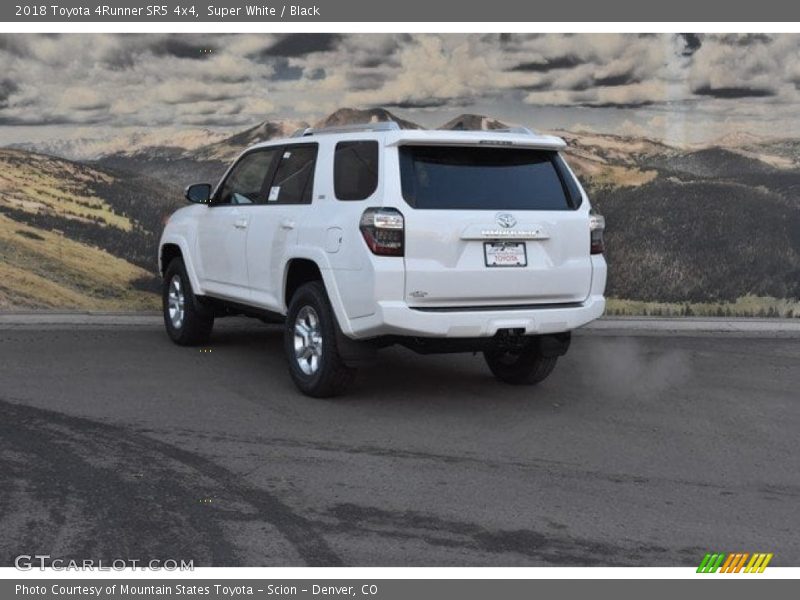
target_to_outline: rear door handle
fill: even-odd
[[[281,221],[281,227],[289,230],[293,229],[297,226],[296,225],[294,221],[290,219],[285,219]]]
[[[237,219],[234,223],[234,227],[238,228],[239,229],[246,229],[248,225],[248,220],[244,218],[239,218],[241,219]]]

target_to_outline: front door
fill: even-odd
[[[256,206],[266,201],[265,183],[271,174],[273,160],[276,154],[276,149],[258,149],[243,155],[229,172],[215,194],[206,213],[198,222],[197,253],[200,263],[198,269],[202,287],[207,294],[235,301],[247,302],[250,298],[246,253],[247,240],[253,211]]]

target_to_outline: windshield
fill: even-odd
[[[402,192],[407,204],[420,209],[569,210],[573,208],[562,179],[570,176],[561,166],[556,152],[537,149],[494,147],[418,146],[400,147],[400,161]]]

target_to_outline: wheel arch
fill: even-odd
[[[178,257],[182,259],[184,264],[185,269],[195,295],[203,295],[202,287],[196,273],[192,256],[187,243],[182,237],[174,237],[170,236],[161,240],[158,257],[159,261],[159,272],[163,278],[170,261]]]
[[[285,269],[282,301],[283,300],[284,306],[288,308],[292,297],[299,287],[307,283],[314,281],[319,281],[324,282],[321,270],[314,260],[307,258],[296,257],[288,260]]]
[[[183,254],[178,244],[174,243],[166,243],[161,246],[159,258],[160,272],[161,276],[164,276],[169,265],[175,258],[183,258]]]
[[[338,292],[334,272],[330,267],[325,256],[317,256],[313,253],[306,254],[301,253],[287,259],[284,268],[282,295],[280,297],[283,303],[283,312],[286,313],[293,293],[302,285],[311,281],[321,281],[324,287],[340,329],[345,334],[352,335],[352,329],[349,324],[341,297]]]

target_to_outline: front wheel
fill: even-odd
[[[198,309],[192,288],[182,259],[176,258],[169,263],[164,275],[162,291],[162,304],[165,327],[169,336],[176,344],[185,346],[202,345],[209,341],[214,322],[214,317],[203,313]]]
[[[557,357],[544,357],[536,345],[531,345],[525,348],[513,351],[496,349],[483,352],[487,364],[493,374],[498,380],[514,385],[532,385],[540,382],[550,375],[556,365]]]
[[[301,286],[291,298],[285,324],[284,345],[292,379],[301,392],[312,397],[330,397],[342,394],[354,379],[355,369],[348,367],[341,358],[336,342],[337,324],[325,290],[321,282],[312,282]]]

